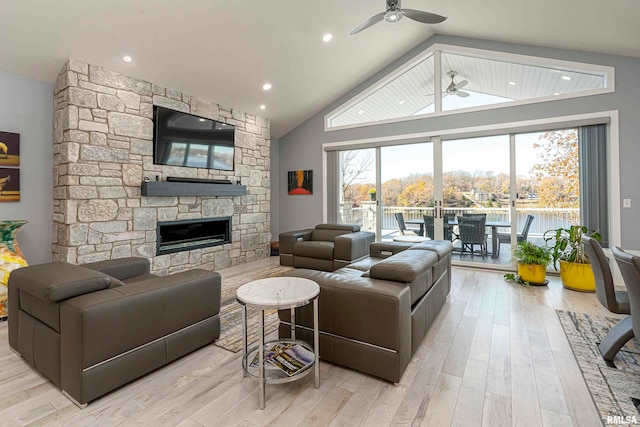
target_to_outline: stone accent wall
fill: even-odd
[[[152,271],[162,274],[198,267],[214,270],[263,258],[269,256],[270,226],[270,127],[268,120],[170,89],[75,60],[69,60],[61,70],[54,91],[54,171],[53,258],[77,264],[129,256],[141,256],[152,259]],[[158,105],[231,124],[236,125],[235,171],[229,172],[204,169],[153,165],[153,105]],[[156,221],[215,217],[232,216],[232,244],[156,256]],[[247,188],[247,195],[234,197],[141,197],[141,183],[145,177],[154,181],[157,175],[161,181],[168,176],[240,180]]]

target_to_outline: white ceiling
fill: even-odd
[[[456,0],[404,0],[402,7],[430,11],[450,18],[441,24],[426,25],[405,19],[396,24],[380,23],[354,36],[348,33],[369,17],[384,10],[383,0],[57,0],[0,0],[0,70],[52,83],[66,59],[72,57],[271,119],[273,138],[282,136],[347,91],[435,33],[640,57],[640,2],[633,0],[606,2],[599,0],[510,0]],[[330,43],[322,43],[321,36],[330,31],[335,37]],[[274,84],[271,92],[264,92],[261,87],[266,81]],[[132,55],[134,62],[127,64],[120,59],[124,55]],[[268,107],[263,112],[257,108],[261,103]]]

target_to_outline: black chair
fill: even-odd
[[[532,215],[528,215],[525,222],[522,232],[517,234],[517,242],[527,241],[529,229],[535,217]],[[498,244],[497,251],[499,256],[500,251],[500,247],[502,243],[506,243],[511,244],[511,233],[497,233]]]
[[[458,240],[459,236],[452,232],[452,226],[449,225],[449,223],[455,221],[455,214],[443,214],[443,222],[444,220],[443,230],[444,240],[451,241],[454,234]],[[433,240],[435,234],[434,217],[430,215],[424,215],[423,217],[425,229],[425,235]]]
[[[433,240],[434,240],[435,230],[434,221],[434,217],[430,215],[424,215],[423,218],[425,230],[425,236]]]
[[[453,226],[447,224],[454,222],[456,217],[455,213],[444,213],[443,217],[444,219],[444,240],[452,241],[459,240],[459,235],[453,231]]]
[[[413,234],[420,236],[421,234],[419,230],[417,229],[407,229],[407,228],[404,221],[403,213],[399,212],[394,214],[398,224],[399,229],[402,235]]]
[[[458,217],[458,226],[461,243],[461,258],[468,248],[471,252],[471,255],[475,255],[475,245],[480,245],[480,253],[483,259],[487,253],[487,242],[486,225],[486,214],[475,214],[471,215],[466,215]]]
[[[616,346],[611,346],[606,357],[603,353],[604,359],[610,361],[617,352],[627,341],[635,336],[640,336],[640,257],[632,255],[627,253],[619,247],[613,247],[612,252],[614,257],[621,272],[627,290],[630,309],[630,315],[621,320],[614,328],[619,328],[620,332],[618,337],[613,337],[611,341],[615,342]],[[601,353],[605,339],[599,346]],[[629,330],[627,323],[632,324]],[[612,334],[613,328],[606,337]],[[626,331],[626,336],[621,333]],[[613,355],[609,354],[613,351]]]
[[[598,241],[583,233],[582,238],[585,251],[591,264],[595,279],[596,287],[596,295],[601,304],[611,312],[621,314],[630,314],[630,307],[628,293],[624,291],[616,291],[614,286],[613,277],[606,257]],[[615,325],[599,345],[599,350],[603,357],[607,361],[612,361],[615,355],[624,344],[634,336],[630,317],[626,317]]]

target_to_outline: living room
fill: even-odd
[[[55,74],[39,80],[31,76],[38,63],[0,66],[0,131],[20,134],[20,201],[2,203],[2,219],[27,219],[18,236],[21,250],[31,265],[58,259],[77,264],[127,256],[151,258],[153,271],[164,274],[197,267],[230,271],[230,277],[271,265],[270,244],[281,232],[312,227],[335,218],[326,164],[331,148],[406,143],[447,135],[471,137],[491,131],[600,123],[609,125],[609,244],[637,250],[640,232],[633,224],[640,202],[634,184],[639,153],[635,141],[640,125],[635,118],[640,110],[640,54],[627,44],[639,30],[625,22],[601,26],[598,31],[574,30],[566,40],[540,40],[518,34],[513,22],[503,33],[461,31],[461,27],[446,27],[466,4],[439,6],[407,1],[402,6],[433,11],[448,16],[448,21],[431,26],[404,20],[394,26],[382,22],[358,35],[347,36],[348,32],[384,6],[382,1],[351,7],[348,23],[339,4],[330,4],[336,30],[326,22],[313,25],[335,32],[333,41],[325,44],[298,21],[288,32],[299,31],[317,42],[307,66],[323,69],[333,42],[342,50],[364,49],[362,63],[352,70],[335,65],[346,77],[326,96],[319,81],[308,82],[315,100],[298,105],[299,115],[279,116],[277,103],[288,84],[288,72],[260,57],[246,66],[259,71],[218,83],[222,77],[211,75],[206,89],[192,90],[189,73],[174,80],[168,71],[142,74],[144,54],[119,48],[103,55],[48,52],[48,70],[55,62]],[[614,92],[519,105],[326,131],[325,117],[433,45],[448,46],[615,68]],[[456,393],[443,393],[451,387],[462,393],[464,373],[452,360],[441,377],[431,377],[430,369],[439,373],[443,366],[417,363],[399,388],[333,365],[321,366],[328,384],[340,384],[327,394],[313,396],[311,383],[280,386],[266,410],[278,411],[293,402],[298,394],[306,396],[276,422],[296,418],[323,424],[322,412],[338,412],[347,391],[361,401],[370,399],[394,411],[379,418],[395,424],[433,416],[435,384],[443,399],[465,400]],[[558,332],[547,305],[530,308],[524,302],[548,300],[556,307],[609,316],[591,295],[565,295],[554,276],[548,294],[504,287],[501,274],[454,268],[450,306],[443,311],[439,325],[426,339],[418,358],[443,362],[454,346],[470,345],[482,354],[469,336],[455,335],[474,317],[482,319],[480,305],[510,301],[512,324],[540,313],[554,333]],[[155,165],[153,161],[153,105],[236,124],[236,167],[232,172]],[[232,244],[213,249],[155,256],[156,220],[169,220],[233,216]],[[185,357],[190,366],[173,364],[157,372],[157,382],[175,387],[179,378],[205,372],[216,384],[231,381],[220,389],[236,387],[229,399],[254,392],[254,385],[242,383],[237,355],[215,348]],[[142,182],[156,180],[163,181],[169,176],[228,180],[246,187],[250,197],[144,197],[140,194]],[[512,358],[527,354],[521,361],[525,368],[540,349],[541,330],[531,325],[524,344],[514,337],[521,330],[510,329]],[[504,416],[516,424],[520,408],[510,393],[494,393],[485,401],[484,412],[509,407],[509,415],[485,415],[484,422]],[[314,170],[314,194],[296,197],[288,194],[287,171]],[[145,404],[128,394],[93,407],[115,416],[119,405],[143,418]],[[559,409],[541,399],[540,421],[550,422],[580,416],[570,402]],[[232,421],[265,424],[260,412],[251,410],[244,418],[226,413],[234,406],[219,402],[203,411],[213,426],[217,407]],[[44,12],[29,4],[10,13],[16,26],[30,19],[45,19]],[[7,402],[10,419],[39,420],[26,413],[41,405],[31,401],[24,410]],[[231,41],[210,54],[243,61],[244,53]],[[216,97],[216,86],[252,86],[255,94],[250,100],[221,89]],[[564,386],[565,399],[571,389],[588,398],[588,390],[563,377],[553,384]],[[45,406],[68,408],[64,397],[50,399],[54,392],[47,389]],[[579,377],[577,365],[561,355],[555,362]],[[87,422],[100,415],[90,408],[71,415]],[[289,45],[292,54],[278,65],[295,69],[296,45]],[[618,44],[603,35],[614,27],[626,35]],[[138,15],[154,15],[153,5],[141,1]],[[567,347],[556,335],[547,338],[554,351]],[[276,43],[267,41],[262,51],[280,55]],[[496,348],[505,344],[504,330],[496,328]],[[530,384],[529,370],[509,379]],[[361,417],[363,410],[354,400],[347,406]],[[566,35],[555,21],[547,32]],[[3,361],[16,358],[7,347],[2,349]],[[289,13],[308,16],[303,6],[295,6]],[[187,412],[204,408],[205,402],[196,400]],[[134,62],[124,64],[119,52],[131,54]],[[422,384],[431,384],[414,397],[408,397]],[[221,31],[233,32],[231,23],[220,23]],[[140,393],[153,394],[153,380]],[[171,62],[199,63],[181,56]],[[210,43],[219,45],[224,36],[215,35]],[[494,320],[503,315],[497,307],[490,317]],[[621,199],[631,199],[630,208],[622,208]],[[33,392],[27,383],[21,389],[25,396]],[[271,80],[273,88],[265,92],[261,86]],[[252,5],[242,4],[239,10],[247,14]],[[306,93],[293,84],[288,92]],[[114,164],[126,165],[117,176]],[[349,424],[346,411],[337,419]],[[2,369],[6,386],[11,373]],[[117,31],[103,31],[117,40]],[[220,9],[229,15],[228,6],[214,5]],[[193,422],[186,412],[180,421]],[[351,36],[357,45],[343,44]],[[250,26],[241,16],[235,22]],[[32,386],[45,387],[39,378]],[[248,41],[238,35],[238,45]],[[481,291],[468,288],[474,282]],[[488,283],[499,288],[487,291]],[[192,9],[189,20],[199,14]]]

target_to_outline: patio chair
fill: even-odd
[[[523,229],[521,233],[517,233],[517,242],[527,241],[528,237],[528,233],[531,225],[535,217],[532,215],[528,215],[525,222]],[[511,244],[511,233],[497,233],[497,237],[498,241],[497,250],[499,256],[500,252],[500,248],[502,243]]]
[[[475,214],[471,215],[465,215],[458,218],[458,226],[461,243],[461,257],[469,248],[471,255],[475,255],[475,245],[479,245],[481,254],[483,259],[487,253],[487,248],[486,219],[486,214]]]
[[[448,225],[449,223],[454,222],[456,217],[455,213],[444,213],[443,217],[444,219],[444,240],[454,241],[460,239],[459,234],[455,233],[452,226]]]
[[[629,296],[627,292],[623,291],[616,291],[614,287],[613,277],[605,254],[597,240],[583,234],[582,239],[585,251],[591,264],[595,279],[597,297],[601,304],[611,312],[619,314],[630,314]],[[608,333],[599,346],[599,350],[603,357],[607,361],[611,361],[622,346],[630,339],[634,336],[630,318],[626,317],[617,323]]]
[[[434,217],[430,215],[425,215],[423,216],[425,231],[425,236],[431,239],[432,240],[434,240],[435,230],[434,221]]]
[[[444,223],[443,228],[444,236],[444,240],[451,241],[454,234],[457,240],[460,237],[452,231],[452,226],[447,225],[455,220],[455,214],[444,214]],[[430,215],[424,215],[425,233],[426,236],[433,240],[434,238],[434,232],[435,228],[434,223],[434,217]]]
[[[402,235],[413,234],[420,236],[420,233],[418,229],[407,229],[407,228],[404,221],[403,213],[399,212],[394,214],[400,231]]]
[[[626,335],[624,335],[616,339],[618,345],[623,339],[628,338],[627,341],[635,336],[640,336],[640,257],[632,255],[627,253],[619,247],[613,247],[612,252],[622,275],[628,294],[630,311],[630,315],[621,320],[614,328],[618,328],[622,322],[631,324],[631,328],[629,331],[627,324],[624,328],[620,326],[620,331],[627,331]],[[615,353],[627,342],[625,341],[616,348],[612,346],[607,356],[603,355],[606,361],[611,362]],[[611,331],[599,346],[600,351],[604,343],[611,333]],[[613,355],[609,354],[615,350]]]

